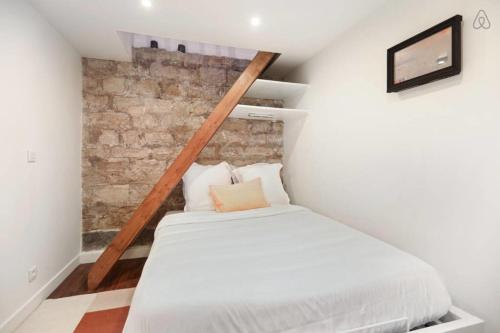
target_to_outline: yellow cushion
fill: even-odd
[[[213,200],[215,208],[217,212],[226,212],[247,210],[251,209],[268,207],[269,205],[266,200],[263,192],[260,178],[257,178],[251,181],[230,185],[214,185],[210,186],[210,193]]]

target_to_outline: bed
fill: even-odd
[[[232,213],[192,212],[167,215],[160,223],[155,232],[155,240],[134,295],[124,333],[189,332],[284,332],[288,333],[309,332],[404,332],[444,317],[451,309],[451,301],[447,291],[435,270],[424,262],[387,244],[305,208],[291,205],[285,205]]]

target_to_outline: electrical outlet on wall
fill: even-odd
[[[38,273],[38,269],[36,265],[32,267],[28,270],[28,282],[31,283],[36,280]]]

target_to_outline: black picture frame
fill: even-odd
[[[462,69],[462,15],[456,15],[442,22],[392,47],[387,50],[387,93],[396,92],[411,88],[456,75],[460,74]],[[434,71],[399,83],[395,83],[395,53],[425,39],[441,31],[451,27],[452,35],[451,39],[452,43],[452,62],[451,66]]]

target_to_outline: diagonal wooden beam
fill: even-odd
[[[101,255],[91,269],[88,275],[88,288],[92,290],[96,289],[122,255],[147,224],[180,181],[183,175],[196,159],[200,153],[223,123],[246,92],[263,71],[274,61],[276,54],[268,52],[258,52],[257,54],[206,120],[193,136],[137,209],[131,218],[124,226]]]

